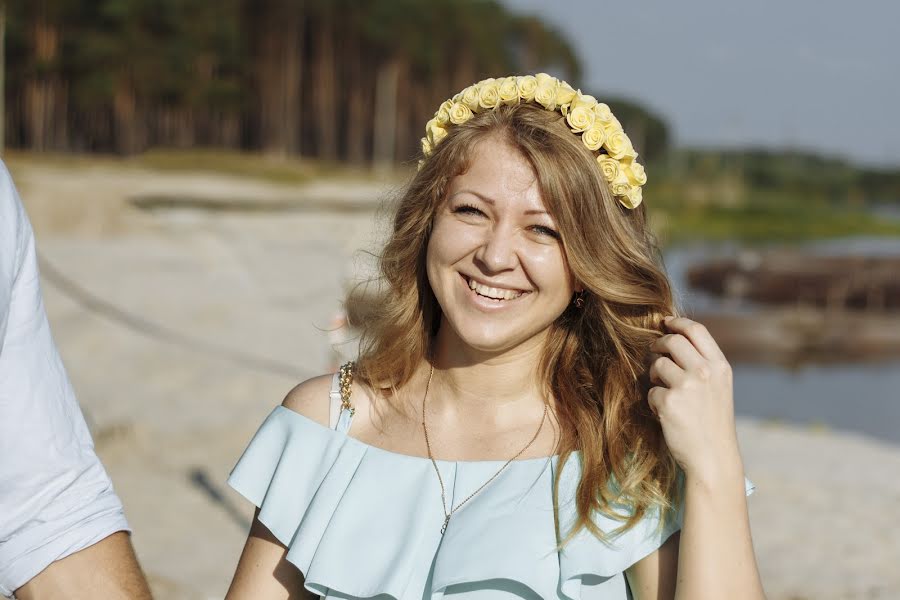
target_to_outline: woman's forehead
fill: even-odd
[[[536,212],[546,212],[547,208],[543,202],[539,181],[530,162],[518,149],[504,141],[491,137],[478,142],[472,150],[468,166],[465,171],[451,180],[449,188],[449,197],[468,193],[499,208],[507,207]]]

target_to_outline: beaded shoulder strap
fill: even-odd
[[[355,364],[351,361],[341,365],[339,372],[339,385],[341,401],[341,408],[348,410],[351,416],[356,412],[350,401],[352,388],[353,376],[352,369]]]

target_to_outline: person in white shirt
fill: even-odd
[[[122,505],[101,462],[95,454],[93,442],[53,340],[42,301],[33,230],[6,167],[0,161],[0,594],[21,600],[101,598],[138,600],[151,599],[149,588],[134,553]]]

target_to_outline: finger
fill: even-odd
[[[706,360],[686,337],[680,334],[666,334],[655,340],[650,349],[662,354],[668,354],[676,364],[685,370],[689,370],[698,369],[701,365],[705,364]]]
[[[673,360],[666,356],[661,356],[652,362],[649,372],[651,382],[664,385],[670,389],[680,384],[685,376],[685,371],[676,364]]]
[[[725,356],[705,326],[698,322],[684,317],[675,317],[664,322],[667,328],[686,337],[701,355],[708,360],[724,360]]]
[[[659,418],[661,414],[665,410],[668,390],[663,387],[653,387],[648,391],[647,400],[652,412]]]

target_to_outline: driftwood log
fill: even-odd
[[[747,251],[734,258],[714,260],[691,267],[686,274],[689,285],[724,298],[751,300],[762,304],[781,305],[809,305],[833,310],[900,311],[900,257],[888,256],[820,256],[798,253],[779,252],[767,254]]]
[[[795,366],[806,364],[831,364],[887,360],[896,361],[900,356],[900,317],[886,313],[869,313],[854,311],[835,312],[813,307],[792,307],[788,308],[767,308],[745,313],[701,313],[687,315],[706,326],[731,363],[762,363]]]

